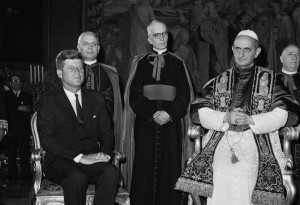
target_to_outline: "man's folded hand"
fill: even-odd
[[[108,162],[110,159],[111,158],[107,155],[101,152],[97,153],[96,153],[84,155],[80,158],[79,163],[87,165],[93,164],[99,162]]]

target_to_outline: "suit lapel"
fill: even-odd
[[[91,100],[89,98],[85,89],[81,89],[82,95],[82,106],[83,112],[84,124],[88,124],[89,119],[90,121],[90,115],[91,117],[92,113],[89,113],[92,111],[91,106],[93,106],[89,103],[91,103]]]
[[[77,122],[77,117],[73,108],[66,94],[63,89],[64,88],[61,88],[59,94],[58,98],[59,98],[58,100],[60,101],[62,105],[69,114],[71,114],[72,118],[74,118]]]

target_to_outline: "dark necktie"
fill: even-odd
[[[78,94],[75,94],[76,100],[76,104],[77,118],[79,123],[82,124],[83,124],[83,114],[82,107],[80,105],[78,98]]]

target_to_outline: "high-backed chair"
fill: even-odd
[[[294,202],[296,195],[296,188],[293,177],[294,173],[293,168],[293,157],[291,153],[291,142],[292,140],[296,140],[299,138],[299,134],[296,128],[294,127],[285,127],[279,130],[279,135],[282,140],[282,145],[284,154],[287,160],[287,165],[286,163],[285,169],[283,173],[283,184],[286,192],[285,201],[284,205],[290,205]],[[188,129],[188,136],[194,140],[195,144],[194,152],[194,156],[200,153],[202,146],[201,141],[204,134],[203,130],[200,126],[194,125]],[[194,205],[205,205],[206,203],[203,199],[203,198],[193,195],[191,197]]]
[[[63,190],[61,186],[54,183],[50,181],[43,177],[42,165],[44,152],[40,144],[39,136],[37,130],[37,113],[34,113],[31,119],[31,127],[33,136],[34,146],[34,150],[31,155],[32,165],[34,174],[34,178],[33,197],[32,204],[39,205],[63,205],[64,203]],[[130,205],[129,193],[120,186],[118,193],[116,197],[115,202],[121,205]],[[94,185],[89,185],[86,196],[86,205],[92,205],[94,197],[95,192],[94,191]],[[119,168],[120,165],[119,162],[121,160],[125,157],[121,152],[116,152],[114,157],[113,164]]]

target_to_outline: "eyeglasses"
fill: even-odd
[[[20,82],[20,80],[18,79],[11,79],[11,82]]]
[[[152,34],[153,37],[157,39],[161,39],[159,38],[163,37],[163,39],[167,37],[168,36],[168,32],[164,32],[160,33],[156,33]]]

